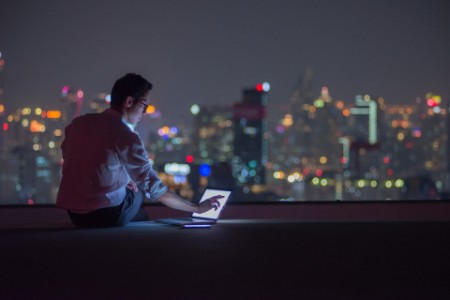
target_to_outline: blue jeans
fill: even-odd
[[[126,195],[121,205],[99,209],[85,214],[79,214],[68,212],[70,218],[73,224],[79,227],[116,227],[123,226],[130,222],[148,220],[148,217],[143,208],[144,198],[144,194],[142,190],[136,192],[126,189]]]

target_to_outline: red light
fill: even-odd
[[[185,157],[187,163],[193,163],[194,159],[195,158],[191,155],[187,155],[186,158]]]
[[[28,205],[34,205],[34,200],[32,199],[28,199],[27,202]]]
[[[394,173],[393,169],[388,169],[387,171],[387,175],[390,176],[392,176]]]
[[[427,105],[431,107],[436,107],[438,104],[436,100],[432,98],[431,98],[427,100]]]
[[[258,84],[256,85],[256,89],[258,92],[262,92],[263,90],[263,84]]]
[[[9,127],[8,123],[4,122],[2,128],[3,126],[3,130],[6,131],[10,128]]]
[[[321,177],[323,174],[323,170],[321,169],[317,169],[315,173],[316,173],[316,176]]]
[[[389,157],[385,157],[384,156],[383,161],[384,164],[388,164],[390,162],[390,158]]]

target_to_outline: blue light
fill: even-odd
[[[211,174],[211,167],[207,164],[202,164],[201,166],[200,164],[199,171],[200,175],[203,176],[207,177],[208,176]]]

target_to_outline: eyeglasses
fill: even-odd
[[[136,101],[143,105],[143,112],[145,113],[149,105],[144,102],[144,101],[139,99],[139,100]]]

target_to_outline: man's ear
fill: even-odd
[[[129,96],[128,96],[125,101],[125,105],[126,107],[130,107],[132,106],[134,101],[132,100],[134,100],[133,97]]]

